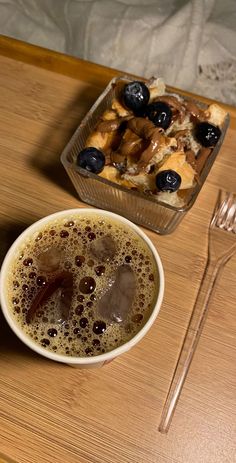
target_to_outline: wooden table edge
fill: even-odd
[[[42,68],[46,70],[67,76],[76,79],[81,79],[86,81],[89,83],[97,86],[98,84],[106,86],[111,79],[115,76],[124,75],[130,75],[130,73],[121,71],[88,61],[76,57],[28,43],[17,39],[1,35],[0,36],[0,55],[19,61]],[[217,101],[184,90],[169,86],[167,86],[167,90],[173,92],[177,91],[183,94],[200,100],[209,104]],[[236,107],[223,103],[219,103],[234,117],[236,117]]]

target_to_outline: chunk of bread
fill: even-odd
[[[94,131],[88,138],[86,142],[85,147],[94,147],[100,150],[102,150],[109,146],[112,141],[114,134],[113,132],[106,132]]]
[[[142,191],[149,190],[153,190],[156,188],[155,179],[155,175],[153,174],[148,174],[148,175],[143,171],[136,175],[131,175],[127,173],[125,173],[122,177],[122,179],[129,182],[132,186],[137,188],[137,189]]]
[[[112,102],[112,108],[115,112],[116,110],[117,115],[121,117],[125,117],[129,115],[130,114],[128,110],[124,108],[125,107],[121,105],[117,99],[114,99]]]
[[[222,126],[226,117],[227,113],[222,107],[215,103],[210,105],[206,111],[207,114],[209,114],[208,122],[213,124],[214,125],[218,126]]]
[[[102,118],[102,120],[115,120],[117,117],[117,113],[113,110],[108,109],[103,113]]]
[[[100,176],[103,178],[115,183],[117,183],[124,186],[128,188],[130,188],[134,185],[125,179],[122,179],[118,170],[113,166],[108,165],[106,166],[105,166],[103,170],[99,175]]]
[[[161,78],[153,78],[151,82],[148,86],[150,94],[149,104],[150,103],[155,100],[158,96],[161,96],[165,94],[166,87],[163,79]]]
[[[162,192],[159,192],[157,196],[156,197],[158,200],[166,203],[175,207],[183,207],[184,203],[184,199],[179,196],[177,191],[175,192],[171,192],[166,191]]]

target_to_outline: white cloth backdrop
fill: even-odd
[[[161,76],[169,84],[236,105],[236,0],[82,0],[0,0],[0,33],[112,67],[146,77]]]

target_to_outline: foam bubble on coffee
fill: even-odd
[[[8,300],[14,317],[24,333],[37,343],[46,349],[59,354],[71,356],[93,356],[108,352],[130,340],[144,325],[154,306],[159,286],[157,267],[153,255],[145,242],[131,229],[115,220],[106,217],[102,218],[94,213],[94,215],[82,216],[74,214],[66,218],[59,218],[43,226],[29,238],[27,238],[14,259],[8,279]],[[35,309],[36,299],[41,301]],[[112,305],[109,309],[109,299]],[[70,277],[66,283],[66,276]],[[73,280],[73,287],[69,285]]]

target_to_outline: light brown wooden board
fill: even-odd
[[[102,369],[82,371],[46,360],[31,352],[13,335],[0,314],[0,451],[20,463],[160,463],[231,463],[235,458],[235,391],[236,369],[235,365],[236,295],[235,281],[236,257],[228,263],[221,277],[214,297],[211,302],[210,313],[167,437],[158,433],[161,412],[206,262],[207,230],[219,188],[236,190],[236,109],[227,107],[231,114],[231,124],[219,156],[194,206],[174,233],[164,237],[145,230],[157,248],[163,261],[166,280],[165,298],[158,319],[145,338],[132,350]],[[80,202],[60,162],[60,153],[80,121],[115,72],[99,66],[2,37],[0,41],[0,241],[1,260],[12,242],[25,227],[41,217],[59,210],[87,206]],[[49,71],[51,61],[53,73]]]

